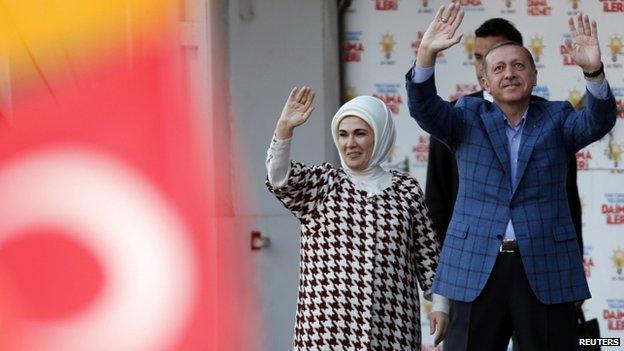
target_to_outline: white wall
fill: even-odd
[[[338,80],[338,52],[335,2],[319,0],[236,0],[230,2],[229,15],[229,52],[230,76],[233,122],[233,134],[245,147],[250,174],[241,176],[252,176],[252,196],[256,205],[251,209],[238,208],[238,214],[261,215],[283,214],[282,209],[266,191],[263,183],[265,174],[264,169],[265,152],[277,119],[287,96],[293,86],[310,85],[317,93],[315,113],[307,124],[297,129],[293,146],[293,157],[304,162],[315,163],[336,158],[328,127],[332,116],[338,106],[339,95]],[[250,3],[254,12],[248,19],[240,18],[246,3]]]
[[[292,158],[310,164],[338,160],[329,129],[331,118],[339,105],[337,6],[334,0],[234,0],[228,2],[227,51],[230,76],[231,108],[230,120],[232,151],[239,158],[232,168],[233,183],[247,186],[233,188],[233,214],[237,219],[249,222],[248,228],[258,230],[271,239],[271,247],[249,254],[249,247],[243,248],[255,264],[257,277],[257,303],[261,309],[263,339],[254,347],[261,347],[265,350],[292,350],[292,343],[297,291],[299,236],[298,223],[266,189],[264,184],[266,151],[277,119],[287,96],[293,86],[309,85],[316,91],[315,111],[308,123],[296,130],[292,148]],[[250,235],[242,229],[241,235]]]

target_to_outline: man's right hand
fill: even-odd
[[[289,95],[276,126],[275,134],[277,138],[282,140],[291,138],[293,134],[294,128],[306,122],[314,109],[311,105],[314,100],[315,94],[309,87],[304,87],[300,88],[294,87]]]
[[[419,47],[416,60],[416,66],[424,68],[433,66],[438,52],[442,51],[456,44],[461,40],[462,34],[456,32],[463,19],[464,13],[459,4],[453,2],[447,6],[441,6],[438,10],[433,20],[424,34]]]

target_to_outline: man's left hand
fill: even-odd
[[[430,335],[433,335],[435,332],[434,342],[435,347],[446,338],[448,332],[449,324],[449,317],[447,313],[441,312],[429,312],[430,330]]]
[[[590,73],[599,70],[601,66],[601,56],[597,33],[597,25],[595,20],[591,21],[587,15],[580,14],[579,12],[576,25],[572,16],[569,20],[569,28],[572,39],[566,41],[565,45],[572,58],[578,66],[582,68],[584,72]]]

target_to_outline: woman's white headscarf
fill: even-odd
[[[396,139],[394,124],[391,113],[383,101],[377,98],[370,96],[358,96],[341,106],[332,119],[331,128],[333,138],[337,148],[339,149],[338,136],[338,129],[340,122],[344,117],[351,116],[355,116],[360,118],[366,122],[372,128],[374,135],[374,143],[372,155],[365,169],[361,171],[354,171],[347,166],[341,154],[340,155],[342,166],[346,173],[353,177],[357,185],[370,192],[379,193],[384,189],[391,184],[391,174],[383,169],[380,164],[384,162],[390,155]]]

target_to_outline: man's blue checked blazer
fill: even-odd
[[[422,128],[451,148],[457,161],[460,181],[455,207],[446,235],[433,288],[434,292],[454,300],[471,302],[481,293],[493,268],[508,221],[511,217],[528,281],[539,300],[547,305],[585,299],[591,297],[587,283],[566,196],[565,182],[569,157],[582,148],[601,138],[612,129],[616,121],[616,103],[610,90],[608,100],[595,99],[588,91],[586,109],[576,112],[568,102],[531,102],[522,134],[517,167],[517,188],[512,188],[507,139],[505,133],[505,117],[496,105],[483,99],[462,97],[454,107],[437,95],[433,76],[426,81],[418,84],[407,80],[408,102],[410,113]]]

